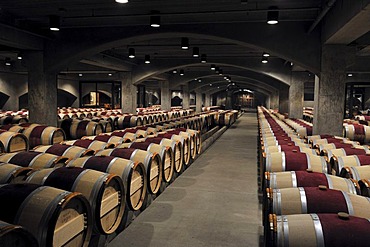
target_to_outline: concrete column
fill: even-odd
[[[202,93],[197,91],[196,94],[196,112],[198,113],[202,112]]]
[[[270,102],[270,109],[279,109],[279,91],[276,90],[276,91],[271,94],[270,97],[269,104]]]
[[[205,101],[204,106],[207,107],[212,105],[211,101],[211,97],[209,93],[206,93],[205,96]]]
[[[289,117],[292,118],[302,118],[303,116],[304,93],[304,83],[306,79],[307,73],[305,72],[293,72],[292,77],[292,79],[289,90]]]
[[[121,92],[122,108],[122,112],[125,113],[131,113],[136,114],[137,102],[137,89],[135,85],[133,85],[132,80],[132,76],[130,72],[126,72],[128,73],[120,73],[119,75],[119,79],[121,82]]]
[[[161,109],[163,110],[170,111],[171,109],[171,94],[169,85],[169,81],[162,81],[161,83],[160,81],[161,89]]]
[[[35,52],[29,52],[25,55],[26,63],[28,70],[28,95],[29,115],[29,119],[31,123],[37,123],[52,126],[57,126],[58,119],[57,114],[57,78],[56,73],[52,72],[45,73],[46,69],[44,67],[44,54],[40,51]]]
[[[182,107],[184,109],[189,109],[190,107],[190,95],[188,82],[186,85],[182,85],[182,92],[183,96]]]
[[[232,106],[232,91],[228,90],[226,93],[226,97],[225,108],[227,110],[233,109]]]
[[[281,85],[279,92],[279,108],[278,106],[279,111],[281,114],[288,113],[289,111],[289,86],[284,86],[286,85],[282,86]]]
[[[315,94],[314,98],[315,102],[314,113],[313,134],[323,134],[342,135],[342,128],[344,112],[345,93],[346,69],[347,64],[350,63],[354,56],[354,50],[353,48],[340,45],[325,45],[322,47],[320,80],[315,79]]]

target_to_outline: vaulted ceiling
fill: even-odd
[[[173,0],[130,0],[125,4],[117,3],[113,0],[1,0],[0,5],[0,60],[11,59],[13,64],[11,68],[1,65],[0,70],[15,73],[26,73],[26,69],[17,58],[17,53],[41,49],[51,44],[56,56],[49,60],[63,76],[78,77],[82,73],[86,79],[109,80],[116,79],[119,72],[131,72],[136,84],[143,83],[149,86],[160,80],[169,80],[174,89],[188,82],[195,89],[206,90],[204,86],[214,83],[221,85],[220,90],[224,89],[228,83],[221,83],[225,75],[248,88],[267,94],[271,93],[281,85],[289,85],[291,81],[291,74],[297,71],[309,71],[318,74],[320,66],[320,48],[322,44],[338,44],[356,47],[356,57],[347,71],[357,75],[350,80],[368,80],[370,47],[370,10],[369,1],[331,0],[196,0],[181,1]],[[279,25],[266,25],[267,12],[272,9],[279,9]],[[60,32],[49,31],[49,19],[51,15],[60,17]],[[151,15],[161,16],[161,27],[153,28],[149,26]],[[202,64],[199,57],[193,57],[193,47],[199,48],[199,53],[207,55],[207,62]],[[181,49],[181,37],[189,38],[189,50]],[[263,51],[270,53],[269,64],[261,64]],[[218,75],[211,69],[211,63],[223,70],[223,76]],[[132,59],[128,57],[129,48],[134,48],[137,56]],[[151,64],[144,64],[144,55],[150,55]],[[184,76],[179,75],[180,70],[184,70]],[[193,83],[202,78],[202,83]],[[178,73],[172,73],[176,68]]]

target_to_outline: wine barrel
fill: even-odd
[[[12,122],[13,116],[4,115],[6,116],[1,116],[0,119],[0,125],[5,125],[12,124]]]
[[[136,138],[143,138],[147,136],[148,134],[146,130],[139,129],[133,128],[128,128],[130,129],[125,129],[124,132],[136,133],[135,134]]]
[[[182,136],[189,139],[189,147],[190,155],[192,159],[195,159],[197,153],[196,150],[196,141],[195,134],[193,134],[179,130],[180,129],[176,129],[172,130],[167,130],[166,133],[170,134],[174,134]]]
[[[287,151],[294,152],[294,149],[296,152],[312,154],[313,155],[317,154],[315,150],[307,147],[302,146],[284,145],[277,145],[275,146],[270,146],[264,147],[263,154],[265,158],[267,154],[267,153],[271,153],[278,152]]]
[[[0,204],[0,220],[21,226],[28,230],[37,240],[40,246],[63,246],[68,243],[68,246],[79,246],[86,247],[88,246],[92,230],[92,218],[91,209],[87,200],[81,193],[71,192],[66,191],[55,188],[33,184],[9,184],[0,186],[0,201],[5,202]]]
[[[146,142],[154,143],[171,148],[174,155],[174,169],[176,173],[180,173],[182,172],[183,164],[183,152],[182,145],[180,141],[175,141],[167,138],[155,137],[150,137],[145,139]]]
[[[85,140],[79,139],[78,140],[66,141],[62,142],[61,144],[78,146],[86,149],[91,149],[95,151],[98,151],[104,149],[110,148],[114,148],[116,144],[103,142],[101,141],[93,140],[83,139]]]
[[[115,131],[111,133],[109,133],[113,136],[116,136],[121,137],[125,140],[123,142],[127,143],[128,142],[132,142],[137,138],[136,133],[132,133],[128,131],[124,130],[126,131],[115,130],[117,131]]]
[[[339,174],[339,176],[346,178],[353,178],[353,179],[358,181],[362,179],[369,179],[370,177],[370,166],[366,165],[365,166],[361,166],[355,167],[356,166],[350,167],[344,167]]]
[[[347,124],[343,126],[343,132],[344,137],[348,138],[351,140],[358,141],[362,143],[366,142],[366,143],[370,142],[370,126],[366,126],[361,124]]]
[[[0,221],[0,246],[5,247],[37,247],[39,246],[37,241],[33,235],[23,227],[22,226],[10,224],[3,221]]]
[[[338,171],[338,173],[345,167],[361,166],[366,165],[370,165],[370,155],[350,155],[346,156],[342,156],[336,157],[336,160],[332,162],[333,168],[336,171]]]
[[[24,167],[12,164],[6,163],[0,163],[0,184],[13,183],[24,181],[30,171],[32,171],[32,168],[28,167]]]
[[[6,125],[0,126],[0,129],[3,130],[9,131],[11,132],[22,133],[25,129],[25,128],[17,124],[10,124]]]
[[[287,172],[265,172],[265,179],[266,183],[265,188],[276,189],[290,188],[303,187],[316,187],[320,185],[323,185],[330,189],[335,189],[343,191],[354,194],[360,194],[359,186],[356,180],[343,178],[323,173],[302,171],[289,171]]]
[[[271,153],[266,156],[266,164],[265,171],[271,172],[294,171],[299,171],[299,170],[303,171],[309,169],[315,172],[330,173],[330,168],[327,163],[323,157],[319,156],[310,155],[305,153],[291,152],[278,152],[274,153]]]
[[[340,170],[338,162],[338,158],[340,157],[354,155],[365,155],[370,153],[368,149],[365,149],[361,146],[354,148],[344,148],[328,150],[328,155],[327,160],[329,161],[331,166],[333,170],[332,173],[335,174],[339,174]]]
[[[193,135],[194,135],[195,140],[196,152],[198,154],[202,153],[201,152],[202,143],[200,130],[196,130],[181,128],[180,128],[177,130],[184,131]]]
[[[4,132],[0,132],[0,141],[4,147],[4,151],[7,153],[17,152],[21,151],[25,151],[29,150],[29,143],[27,138],[24,134],[12,132],[10,131],[6,131]],[[1,145],[0,143],[0,147],[1,149]]]
[[[347,149],[348,148],[354,148],[358,146],[357,143],[329,143],[327,144],[317,144],[315,147],[317,151],[318,155],[324,156],[328,157],[328,150],[338,149],[343,148]]]
[[[370,198],[352,194],[343,191],[327,189],[327,187],[322,185],[318,187],[302,187],[294,188],[274,189],[269,191],[268,199],[270,197],[268,211],[271,213],[278,215],[305,214],[308,213],[333,213],[344,212],[357,217],[370,218]]]
[[[47,126],[36,124],[30,124],[23,132],[23,133],[28,139],[30,148],[33,148],[39,145],[50,145],[55,143],[59,143],[65,140],[66,136],[64,132],[61,128],[51,127],[53,126]],[[25,124],[21,126],[25,127]]]
[[[114,149],[108,149],[102,150],[96,153],[96,156],[103,156],[101,155],[118,157],[131,160],[136,162],[140,162],[144,164],[147,175],[147,181],[149,193],[155,194],[159,191],[162,179],[162,169],[161,160],[159,154],[137,149],[131,148],[116,148]]]
[[[12,120],[12,124],[18,124],[27,123],[28,121],[27,117],[19,115],[15,115],[17,116],[13,116]]]
[[[90,120],[101,124],[103,128],[103,133],[112,132],[114,129],[112,122],[110,121],[104,120],[99,118],[97,119],[92,118],[94,119],[92,119]]]
[[[125,194],[123,183],[120,177],[114,174],[103,173],[98,171],[76,167],[63,167],[61,168],[52,168],[35,171],[29,175],[29,176],[26,180],[27,183],[38,184],[74,192],[79,192],[87,198],[90,204],[93,214],[94,229],[101,234],[111,234],[116,230],[121,222],[124,211],[125,199]]]
[[[24,167],[31,167],[37,169],[57,167],[65,166],[66,162],[68,161],[68,157],[63,156],[59,156],[47,153],[38,152],[34,151],[22,151],[24,152],[12,153],[7,153],[0,156],[0,162],[10,163]]]
[[[53,154],[59,156],[64,156],[70,158],[68,159],[73,159],[85,156],[89,156],[93,155],[95,151],[91,149],[88,149],[77,146],[61,144],[54,144],[52,145],[46,145],[38,146],[33,149],[33,151]]]
[[[73,120],[70,126],[70,135],[72,139],[78,139],[84,136],[97,135],[101,133],[103,133],[103,128],[102,124],[91,121],[85,120]]]
[[[160,138],[164,138],[180,142],[182,146],[183,159],[183,163],[186,167],[187,166],[190,164],[190,159],[191,155],[190,150],[190,142],[189,138],[184,138],[183,136],[162,132],[163,133],[158,133],[157,137]]]
[[[149,142],[134,142],[130,144],[129,143],[127,147],[132,148],[149,151],[149,152],[154,153],[158,153],[161,158],[162,168],[162,178],[166,183],[170,182],[173,176],[174,172],[174,153],[173,153],[171,148],[157,144]],[[120,145],[124,145],[126,144],[122,144]]]
[[[273,245],[277,247],[300,246],[325,246],[346,247],[350,246],[363,247],[369,246],[370,238],[370,221],[367,219],[353,216],[349,216],[344,213],[339,213],[337,214],[308,214],[286,215],[279,216],[271,215],[270,219],[271,219],[270,223],[273,227]]]
[[[147,185],[147,180],[144,165],[140,162],[134,162],[130,160],[120,158],[111,156],[93,156],[89,157],[85,157],[76,159],[70,161],[67,166],[80,167],[119,175],[123,181],[124,186],[126,190],[126,201],[127,205],[130,209],[135,211],[140,209],[142,207],[144,199],[146,195]]]
[[[143,125],[142,119],[138,116],[130,115],[122,115],[124,116],[120,116],[117,121],[118,129],[123,129],[131,127],[139,126]]]
[[[123,138],[118,136],[114,136],[106,134],[99,134],[101,135],[93,136],[86,136],[82,137],[83,140],[87,139],[90,140],[103,141],[101,142],[111,143],[115,145],[118,145],[124,142],[126,140]]]

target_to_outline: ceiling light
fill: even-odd
[[[198,79],[198,82],[202,82],[202,80],[200,79]]]
[[[219,67],[215,67],[215,73],[219,74],[220,67],[219,69]]]
[[[5,59],[5,65],[7,66],[11,66],[11,61],[9,57],[8,57],[6,58]]]
[[[82,77],[84,75],[81,73],[80,72],[79,77]]]
[[[180,76],[183,76],[184,74],[184,70],[182,68],[180,71]]]
[[[189,49],[189,39],[185,37],[182,37],[181,40],[181,48],[184,49]]]
[[[221,69],[220,68],[218,73],[219,75],[223,75],[223,70]]]
[[[20,60],[24,59],[23,58],[23,57],[22,53],[18,53],[17,55],[17,59]]]
[[[211,70],[216,70],[216,66],[213,64],[211,64]]]
[[[219,89],[221,87],[218,86],[217,88]]]
[[[354,75],[352,73],[348,73],[347,75],[348,77],[352,77]]]
[[[146,64],[150,64],[151,60],[150,62],[150,55],[145,55],[145,62]]]
[[[211,86],[212,86],[212,84],[212,83],[208,85]]]
[[[265,64],[268,63],[268,58],[266,57],[262,57],[262,58],[261,62]]]
[[[110,74],[109,72],[108,76],[112,76],[111,72]]]
[[[115,0],[115,2],[120,3],[128,3],[128,0]]]
[[[193,47],[193,57],[199,57],[199,47]]]
[[[202,54],[201,57],[201,63],[207,63],[207,55],[206,54]]]
[[[178,73],[177,72],[177,69],[175,69],[171,72],[174,74]]]
[[[263,55],[261,56],[268,57],[271,55],[269,53],[263,52]]]
[[[274,8],[269,8],[272,9],[268,11],[267,14],[267,23],[271,25],[278,24],[279,11]]]
[[[135,49],[133,48],[129,48],[128,54],[129,53],[128,57],[131,58],[135,58]]]
[[[150,26],[156,28],[160,27],[160,17],[159,15],[153,15],[151,16],[150,17]],[[153,11],[153,13],[155,12],[157,14],[160,12]]]
[[[50,17],[49,15],[49,29],[52,31],[59,31],[60,29],[60,17],[55,15],[51,15]]]

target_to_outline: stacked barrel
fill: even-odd
[[[313,121],[314,110],[313,107],[303,107],[303,120],[307,121],[308,122],[312,123]]]
[[[290,122],[283,121],[264,108],[258,108],[258,117],[260,133],[259,150],[259,172],[260,187],[263,199],[263,219],[265,242],[267,246],[301,246],[304,240],[305,246],[352,246],[354,240],[361,246],[367,246],[369,238],[370,201],[368,192],[370,175],[364,167],[365,162],[370,164],[370,159],[366,159],[367,147],[342,137],[324,135],[303,137]]]

